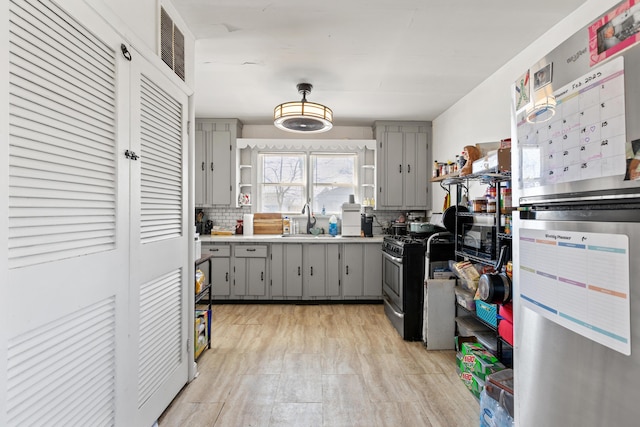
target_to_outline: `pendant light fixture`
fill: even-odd
[[[283,103],[274,108],[274,125],[280,129],[291,132],[304,133],[320,133],[330,130],[332,127],[333,114],[331,109],[321,104],[314,103],[306,101],[306,95],[311,92],[313,86],[308,83],[301,83],[297,85],[298,92],[302,94],[302,100]]]

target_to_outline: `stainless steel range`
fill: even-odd
[[[422,331],[423,294],[424,279],[426,242],[424,238],[415,238],[411,236],[385,236],[383,240],[383,292],[385,313],[404,340],[411,341],[421,341]]]

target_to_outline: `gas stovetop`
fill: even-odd
[[[422,238],[416,238],[406,235],[395,236],[385,236],[383,240],[383,251],[401,257],[407,252],[416,250],[423,251],[426,249],[426,239]]]

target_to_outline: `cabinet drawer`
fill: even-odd
[[[235,257],[252,257],[267,258],[267,246],[263,245],[243,245],[241,246],[235,246],[235,251],[234,253]]]
[[[210,254],[214,257],[230,257],[230,245],[207,245],[204,249],[205,254]]]

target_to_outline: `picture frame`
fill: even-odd
[[[536,91],[552,82],[553,63],[549,63],[543,67],[533,73],[533,90]]]
[[[515,93],[514,91],[515,107],[516,113],[520,112],[530,104],[531,98],[531,86],[530,71],[528,68],[527,71],[523,74],[520,77],[515,83]]]
[[[640,42],[640,0],[626,0],[623,1],[596,20],[588,28],[590,66],[593,66]]]

